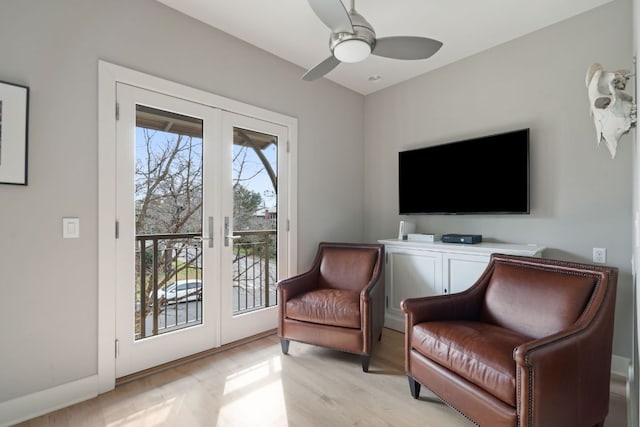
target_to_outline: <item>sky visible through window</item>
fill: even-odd
[[[244,163],[242,170],[241,184],[248,189],[261,195],[263,202],[263,207],[272,212],[276,210],[277,204],[276,192],[267,172],[256,152],[252,149],[245,147],[234,145],[234,159],[236,159],[234,166],[233,177],[235,181],[241,168],[239,162],[244,158]],[[271,144],[262,151],[277,176],[277,145]],[[246,153],[240,153],[243,149]]]
[[[262,197],[263,203],[262,207],[272,212],[276,210],[277,204],[277,196],[276,191],[262,162],[254,150],[243,146],[233,145],[233,157],[236,161],[233,167],[233,183],[238,179],[238,174],[241,173],[240,182],[247,189],[257,193]],[[167,141],[175,141],[176,135],[172,133],[154,130],[150,130],[153,134],[152,152],[157,153],[163,148]],[[146,162],[147,154],[144,129],[136,126],[136,160]],[[269,144],[262,152],[277,176],[277,144]],[[193,137],[193,159],[202,159],[202,139]],[[238,162],[244,161],[242,167]],[[143,198],[144,195],[137,195]]]

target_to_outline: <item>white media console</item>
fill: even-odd
[[[400,331],[404,331],[404,316],[399,303],[406,298],[436,295],[459,292],[465,290],[473,284],[484,270],[492,253],[497,253],[541,257],[545,247],[536,245],[523,245],[485,242],[476,244],[457,244],[437,242],[432,243],[394,239],[378,240],[385,245],[385,276],[386,298],[385,326]]]

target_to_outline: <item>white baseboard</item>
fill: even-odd
[[[634,364],[630,362],[628,371],[626,392],[627,398],[627,425],[631,427],[634,426],[638,426],[638,416],[639,412],[638,401],[638,394],[637,383],[635,377],[634,368]]]
[[[3,402],[0,402],[0,427],[6,427],[62,408],[97,396],[98,377],[95,375],[34,393]]]
[[[613,374],[629,380],[629,375],[630,359],[620,356],[614,354],[613,356],[612,354],[611,373]]]
[[[404,317],[396,316],[390,313],[386,313],[385,316],[384,327],[403,333],[404,333],[405,323],[404,325],[405,320]]]

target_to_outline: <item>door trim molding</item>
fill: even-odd
[[[288,240],[287,269],[290,274],[296,274],[297,255],[297,119],[292,117],[247,104],[107,62],[99,59],[98,67],[98,263],[98,394],[111,390],[115,387],[115,332],[116,250],[115,226],[116,220],[116,112],[116,83],[120,82],[194,102],[285,126],[288,130],[289,161],[287,165],[289,202],[285,212],[290,222]]]

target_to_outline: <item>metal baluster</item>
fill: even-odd
[[[188,257],[188,251],[187,249],[185,257],[186,262],[185,273],[186,286],[185,293],[186,297],[185,306],[185,324],[189,323],[189,301],[190,297],[189,280],[189,275],[191,266],[191,262]],[[177,269],[176,270],[176,282],[177,280]],[[184,250],[184,246],[180,250]],[[176,259],[179,257],[176,255]],[[176,266],[177,267],[177,263]]]
[[[247,256],[246,251],[245,249],[244,265],[245,263],[244,272],[244,278],[245,298],[245,309],[248,309],[249,305],[248,284],[248,266],[249,268],[248,259],[248,254]]]
[[[269,253],[269,236],[265,234],[264,237],[264,269],[265,274],[264,277],[265,306],[265,307],[269,307],[269,301],[270,297],[269,292],[269,285],[270,281],[269,276],[269,264],[270,260]]]
[[[140,338],[146,338],[146,317],[147,313],[146,290],[146,240],[142,239],[137,242],[139,248],[140,258],[140,327]],[[154,299],[154,306],[156,304]]]
[[[158,284],[158,240],[153,238],[153,246],[152,244],[153,252],[153,294],[155,299],[153,319],[153,328],[152,335],[158,335],[158,325],[159,305],[157,300]],[[165,311],[165,326],[166,324],[166,309]]]
[[[195,253],[196,281],[200,280],[201,282],[202,278],[200,272],[200,267],[202,263],[201,258],[201,253],[197,243],[196,244],[195,249]],[[203,298],[204,291],[201,286],[199,290],[197,288],[196,297],[196,321],[200,320],[200,310],[199,310],[201,302]],[[198,298],[198,293],[199,291],[200,298]]]
[[[175,288],[174,312],[175,318],[173,327],[178,326],[178,289],[178,278],[177,274],[178,268],[178,253],[176,249],[175,256],[171,256],[174,260],[173,278],[173,282],[177,284]],[[167,249],[165,249],[165,254],[169,253]],[[172,246],[171,251],[175,250]]]

